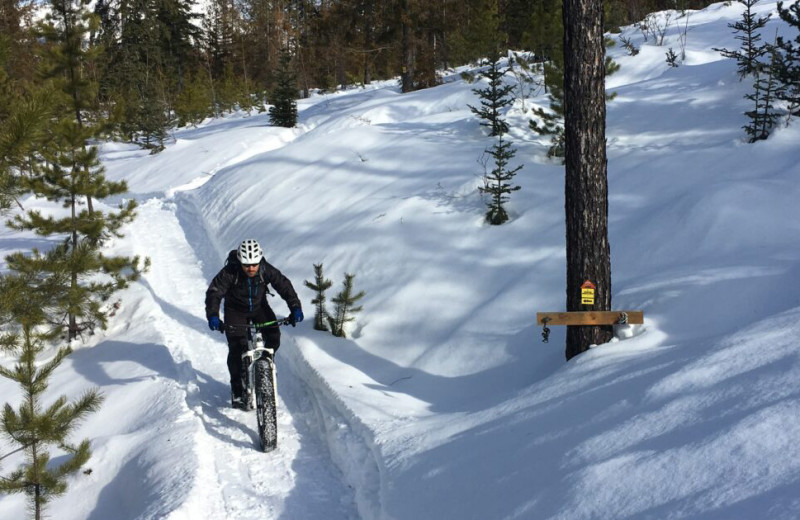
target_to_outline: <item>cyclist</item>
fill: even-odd
[[[225,300],[224,306],[225,330],[228,347],[227,365],[230,375],[232,407],[243,408],[243,378],[241,357],[247,347],[246,327],[234,327],[238,325],[246,325],[249,319],[256,323],[262,323],[276,320],[276,315],[270,307],[266,297],[269,293],[268,284],[272,286],[290,308],[289,319],[293,327],[304,318],[300,301],[289,279],[264,259],[262,248],[256,240],[248,239],[242,242],[237,249],[231,251],[225,265],[212,281],[206,293],[205,310],[210,330],[222,330],[222,324],[219,315],[221,299]],[[280,345],[280,334],[279,327],[260,328],[266,347],[277,350]]]

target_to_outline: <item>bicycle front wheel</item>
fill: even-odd
[[[275,388],[273,377],[273,361],[266,358],[261,358],[255,362],[254,371],[254,377],[256,400],[256,412],[258,424],[258,430],[262,449],[265,453],[274,450],[277,445],[277,412]]]

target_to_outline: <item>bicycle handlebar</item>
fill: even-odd
[[[276,320],[259,323],[228,325],[221,321],[219,331],[223,334],[228,327],[232,328],[245,330],[251,326],[256,329],[272,327],[278,327],[287,325],[291,325],[292,321],[288,316],[283,318],[277,318]]]

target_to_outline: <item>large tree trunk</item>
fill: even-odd
[[[601,0],[564,0],[563,9],[565,67],[564,71],[565,101],[565,157],[566,171],[565,194],[567,274],[567,311],[610,310],[611,296],[610,253],[608,238],[608,205],[607,162],[605,144],[605,114],[603,9]],[[612,336],[611,326],[572,326],[567,328],[566,355],[567,360],[596,344],[607,342]],[[597,286],[594,305],[581,305],[581,286],[585,280],[590,280]]]

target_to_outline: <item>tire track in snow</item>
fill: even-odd
[[[224,336],[208,331],[204,315],[203,304],[207,284],[202,267],[176,216],[174,203],[153,199],[142,204],[127,236],[137,250],[150,256],[153,265],[142,281],[165,314],[153,323],[178,366],[188,367],[179,375],[187,393],[187,404],[203,424],[194,439],[198,461],[198,470],[191,496],[170,517],[176,519],[189,518],[199,513],[204,517],[248,519],[283,518],[324,519],[328,520],[357,518],[351,491],[342,483],[326,449],[307,429],[302,420],[298,428],[279,392],[279,449],[267,455],[259,451],[254,414],[229,408],[229,389]],[[284,334],[284,348],[294,348],[290,336]],[[280,356],[278,360],[279,377],[290,377],[290,371],[280,371]],[[292,395],[292,401],[303,400],[302,396]]]

